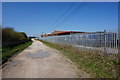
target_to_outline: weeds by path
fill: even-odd
[[[26,43],[22,44],[12,47],[6,47],[2,49],[2,52],[4,53],[0,54],[0,58],[2,58],[2,62],[1,60],[2,64],[6,62],[9,58],[21,51],[25,49],[27,47],[32,44],[32,41],[27,41],[29,42],[24,42]]]
[[[118,68],[119,64],[118,63],[119,60],[118,59],[107,56],[106,56],[101,52],[93,50],[89,51],[91,50],[88,51],[76,48],[72,46],[57,44],[50,43],[45,41],[39,40],[48,46],[50,47],[58,50],[62,53],[72,61],[75,62],[78,68],[82,69],[88,73],[91,74],[92,77],[99,78],[115,78],[119,77]]]

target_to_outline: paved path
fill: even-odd
[[[70,60],[66,58],[56,50],[54,50],[48,47],[39,41],[33,40],[33,44],[20,53],[14,57],[13,57],[11,61],[7,62],[5,67],[3,69],[3,78],[77,78],[79,73],[79,77],[88,77],[90,76],[81,70],[78,70],[74,64]]]

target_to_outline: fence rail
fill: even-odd
[[[62,44],[72,45],[80,48],[89,49],[97,49],[103,51],[107,50],[105,51],[108,53],[118,53],[119,42],[118,41],[118,35],[117,33],[107,32],[93,32],[91,33],[81,33],[66,35],[56,36],[42,37],[41,39],[45,41],[53,43]]]

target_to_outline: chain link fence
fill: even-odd
[[[95,49],[106,52],[107,53],[118,53],[118,49],[119,45],[118,42],[119,44],[118,39],[118,35],[117,33],[109,32],[92,32],[90,33],[79,33],[67,35],[54,36],[42,37],[41,39],[48,42],[59,44],[71,45],[79,48],[86,49]]]

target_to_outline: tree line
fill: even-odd
[[[30,40],[26,34],[27,33],[22,32],[18,32],[13,29],[14,28],[7,27],[6,28],[2,28],[2,46],[4,47],[8,46],[12,46],[16,45],[27,42],[27,41],[31,41]]]

